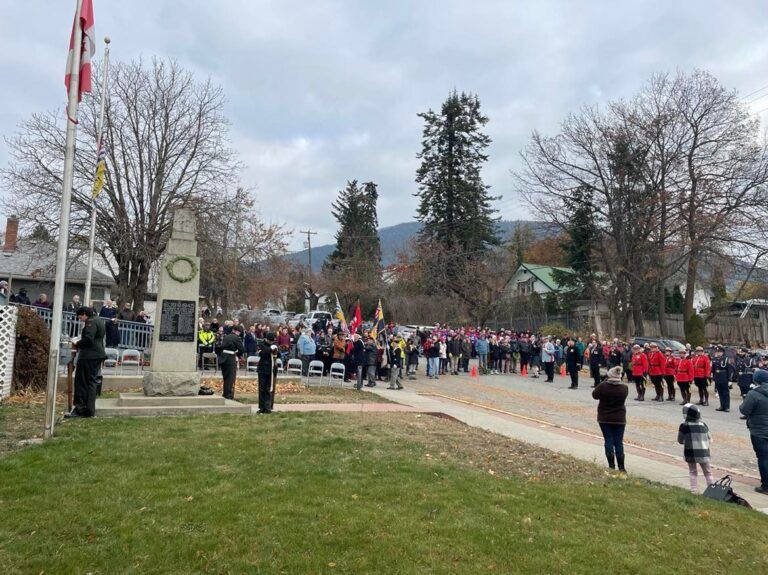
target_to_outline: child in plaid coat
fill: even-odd
[[[683,407],[683,412],[685,419],[680,425],[678,433],[678,443],[684,445],[684,458],[689,467],[690,487],[693,493],[698,493],[697,462],[701,467],[708,486],[714,482],[712,475],[710,460],[710,449],[711,435],[707,426],[701,419],[701,412],[696,406],[687,402]]]

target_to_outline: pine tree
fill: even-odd
[[[592,264],[592,253],[598,238],[598,231],[595,224],[593,215],[594,211],[591,205],[589,191],[583,188],[579,188],[574,191],[573,196],[564,200],[565,208],[571,215],[567,227],[567,239],[563,242],[562,247],[565,253],[565,262],[572,269],[573,273],[554,270],[553,275],[554,281],[567,290],[574,292],[575,297],[594,297],[593,291],[596,283],[595,271]]]
[[[483,183],[480,171],[483,164],[488,158],[485,151],[492,139],[481,131],[489,119],[481,113],[479,99],[474,95],[453,91],[443,104],[439,114],[431,110],[418,115],[424,120],[422,151],[417,156],[421,161],[416,178],[419,188],[420,204],[417,211],[417,218],[423,225],[420,235],[420,239],[440,243],[448,249],[468,253],[476,253],[500,242],[491,203],[498,198],[489,195],[489,187]]]

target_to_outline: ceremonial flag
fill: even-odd
[[[375,313],[374,320],[374,324],[371,330],[371,336],[375,339],[380,331],[385,328],[384,317],[382,305],[380,299],[379,299],[377,308]]]
[[[340,326],[344,333],[348,333],[348,326],[347,326],[343,310],[342,309],[337,295],[335,292],[336,306],[334,314],[335,318],[339,320]]]
[[[95,55],[96,49],[93,4],[93,0],[82,0],[80,13],[76,14],[71,35],[65,79],[65,84],[68,94],[70,85],[73,64],[75,59],[75,27],[80,26],[82,33],[82,44],[76,48],[80,50],[80,60],[79,81],[78,102],[82,101],[82,93],[91,93],[92,89],[91,58]]]
[[[360,304],[358,300],[355,311],[354,316],[349,326],[350,332],[355,334],[362,324],[362,318]]]
[[[104,185],[106,166],[106,151],[102,142],[99,151],[97,161],[97,165],[95,177],[92,192],[92,196],[94,201],[102,190]]]

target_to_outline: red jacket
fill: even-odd
[[[700,356],[694,356],[691,361],[692,361],[694,369],[694,378],[709,378],[711,375],[711,365],[710,358],[706,355],[702,355]]]
[[[679,361],[674,355],[670,355],[670,356],[666,358],[664,373],[665,376],[675,376],[677,368]]]
[[[694,378],[694,368],[692,360],[687,357],[677,360],[675,376],[678,383],[690,383]]]
[[[641,352],[633,354],[632,359],[632,376],[643,376],[648,372],[649,368],[649,364],[647,356],[644,352]]]
[[[666,359],[665,355],[659,351],[650,353],[649,359],[649,367],[648,371],[651,376],[663,376],[665,371]]]

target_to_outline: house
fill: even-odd
[[[509,293],[512,297],[525,297],[535,293],[543,296],[548,293],[559,293],[562,289],[553,278],[553,271],[558,270],[567,273],[573,273],[572,268],[546,266],[542,265],[522,263],[511,279],[508,287]]]
[[[56,243],[40,239],[18,237],[19,220],[14,215],[7,219],[4,242],[0,250],[0,279],[8,282],[8,293],[16,293],[24,287],[30,300],[34,302],[41,293],[45,293],[52,300],[55,281]],[[87,267],[85,258],[71,257],[68,261],[66,276],[65,297],[65,306],[76,293],[83,299]],[[94,304],[99,304],[110,297],[111,290],[114,283],[112,278],[94,269],[92,276],[92,299]]]

